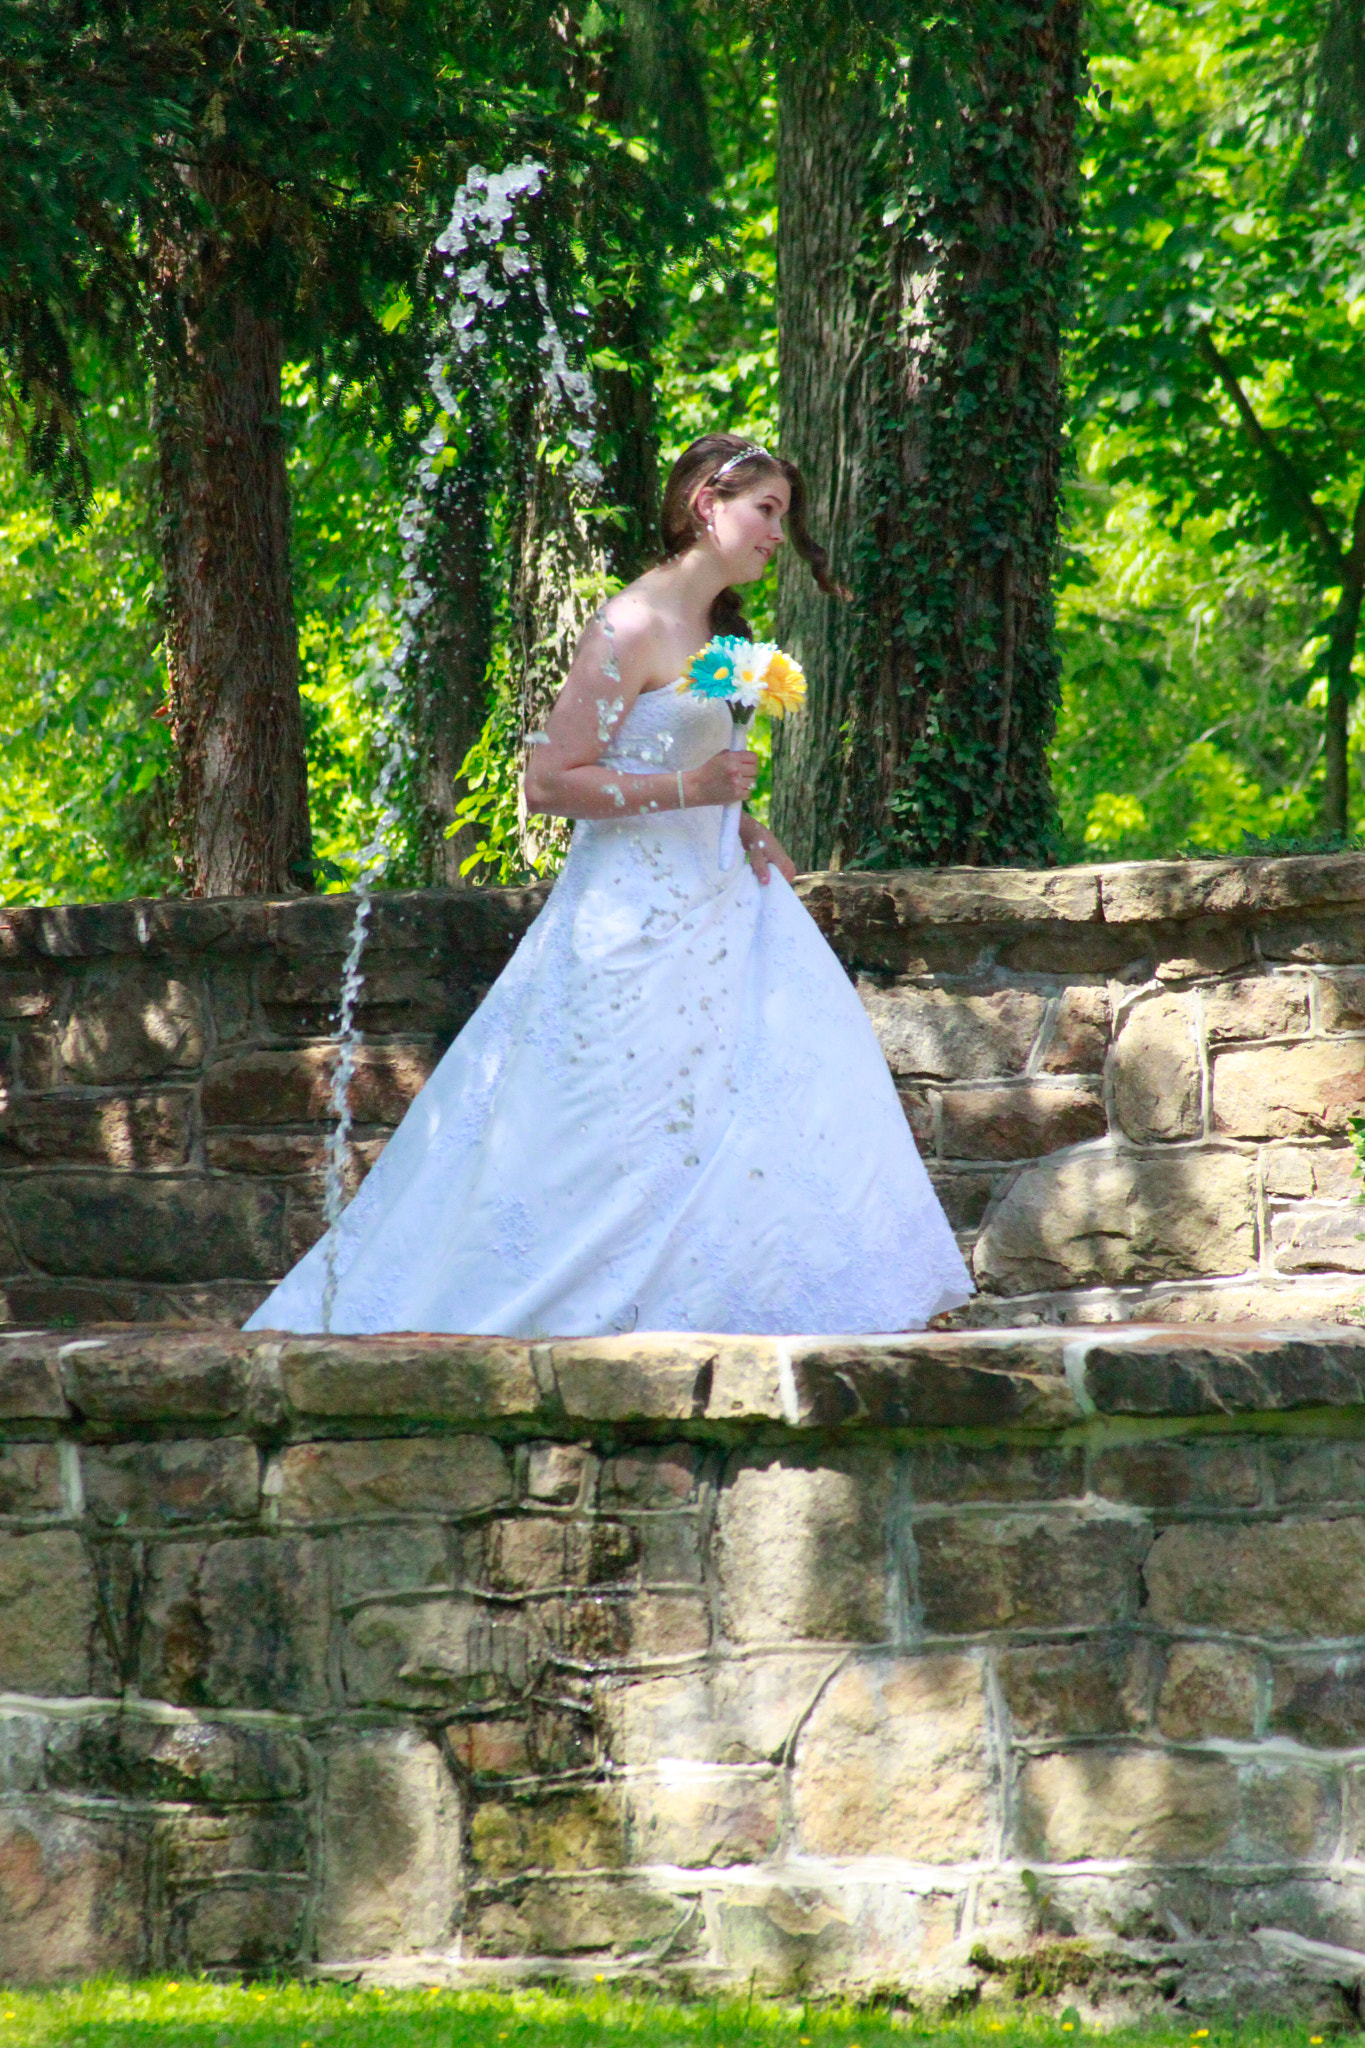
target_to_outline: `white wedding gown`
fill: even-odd
[[[640,1330],[751,1333],[882,1332],[913,1328],[970,1297],[973,1285],[917,1152],[876,1038],[846,974],[790,886],[777,874],[762,888],[742,856],[728,872],[718,866],[721,810],[709,807],[580,824],[551,896],[484,1002],[450,1047],[336,1228],[334,1331],[428,1331],[569,1336]],[[728,707],[665,688],[637,698],[604,760],[624,774],[696,767],[729,743]],[[325,1238],[280,1283],[245,1327],[318,1332],[326,1273]]]

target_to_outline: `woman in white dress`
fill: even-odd
[[[246,1327],[320,1331],[330,1253],[336,1279],[330,1326],[339,1333],[420,1330],[536,1337],[635,1331],[861,1333],[915,1328],[971,1296],[972,1283],[915,1147],[878,1043],[847,976],[791,887],[795,869],[769,829],[743,817],[744,860],[720,866],[722,806],[749,795],[760,764],[752,751],[729,751],[729,707],[674,688],[690,658],[716,633],[746,632],[734,586],[760,577],[789,530],[823,590],[841,596],[804,524],[804,494],[796,467],[732,435],[707,435],[679,458],[664,494],[664,560],[611,600],[588,627],[525,777],[528,808],[577,820],[569,854],[547,902],[481,1007],[454,1041],[335,1229],[299,1261]]]

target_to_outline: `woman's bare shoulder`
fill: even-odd
[[[623,675],[643,684],[651,675],[659,657],[676,631],[676,622],[644,582],[637,582],[612,595],[589,623],[579,646],[609,646]]]

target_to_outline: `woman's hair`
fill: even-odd
[[[812,537],[806,525],[806,488],[798,466],[733,433],[712,433],[693,441],[672,466],[665,487],[660,518],[665,561],[678,557],[699,539],[705,528],[695,505],[696,497],[709,484],[718,498],[732,498],[753,490],[766,472],[780,474],[789,485],[790,500],[785,522],[792,545],[807,564],[821,592],[848,600],[850,593],[830,575],[827,553]],[[711,605],[710,622],[713,633],[753,638],[736,589],[728,586],[719,593]]]

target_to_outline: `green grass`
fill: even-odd
[[[1073,2048],[1084,2027],[1070,2010],[1054,2020],[989,2005],[960,2020],[932,2022],[877,2006],[802,2009],[796,2002],[774,2004],[758,1998],[682,2004],[603,1988],[574,1992],[527,1990],[508,1993],[367,1990],[288,1983],[263,1986],[160,1980],[134,1984],[103,1982],[49,1992],[0,1991],[0,2048],[587,2048],[587,2044],[620,2044],[620,2048],[892,2048],[910,2040],[933,2041],[936,2048]],[[1159,2026],[1104,2035],[1111,2048],[1308,2048],[1326,2031],[1278,2023],[1204,2026],[1184,2014]]]

